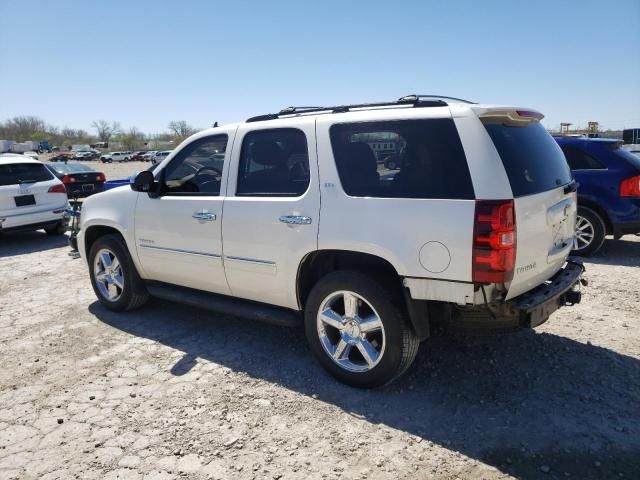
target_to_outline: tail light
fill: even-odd
[[[474,283],[504,283],[509,281],[513,278],[516,249],[516,224],[513,200],[476,200],[473,248],[472,278]]]
[[[48,189],[48,193],[67,193],[65,185],[61,183],[62,184],[57,184],[52,186]]]
[[[106,178],[104,174],[103,173],[99,173],[96,177],[96,181],[98,182],[102,182],[106,181]]]
[[[620,197],[640,197],[640,175],[623,180],[620,185]]]
[[[75,181],[77,180],[73,177],[68,175],[64,175],[62,179],[61,179],[64,184],[73,183],[77,182]]]

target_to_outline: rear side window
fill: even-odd
[[[489,134],[501,158],[510,182],[514,197],[529,195],[551,190],[571,182],[571,174],[565,157],[559,145],[540,123],[533,123],[526,126],[514,126],[497,123],[485,122],[484,126]]]
[[[355,197],[410,198],[435,199],[474,199],[474,191],[463,148],[453,121],[448,119],[410,120],[353,123],[333,125],[330,130],[332,147],[340,180],[346,194]]]
[[[239,165],[237,189],[236,196],[299,196],[306,192],[310,182],[309,160],[307,142],[305,134],[301,130],[290,128],[259,130],[247,133],[243,139]]]
[[[48,181],[54,178],[51,172],[48,171],[44,165],[35,163],[27,163],[9,164],[0,165],[0,186],[13,185],[25,183]]]
[[[562,146],[561,148],[565,155],[568,164],[571,170],[591,170],[606,169],[606,167],[599,161],[579,148],[570,146]]]

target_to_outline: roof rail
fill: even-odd
[[[281,110],[277,113],[272,113],[255,116],[246,120],[246,122],[253,122],[271,120],[290,115],[330,113],[343,113],[353,110],[373,108],[408,106],[419,107],[436,107],[447,106],[448,104],[445,100],[453,100],[458,102],[473,103],[465,100],[450,97],[431,95],[407,95],[395,101],[387,102],[380,102],[320,107],[292,106]]]
[[[471,101],[455,97],[445,96],[441,95],[419,94],[412,94],[400,98],[399,101],[405,100],[406,101],[419,101],[423,98],[433,99],[452,100],[456,102],[460,102],[470,104],[475,104],[476,102]]]

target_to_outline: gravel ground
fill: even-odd
[[[640,238],[607,241],[601,253],[587,262],[589,283],[581,305],[562,309],[538,329],[505,336],[469,337],[438,335],[423,345],[414,365],[396,384],[373,391],[357,391],[333,381],[310,356],[302,330],[279,328],[157,301],[139,311],[116,315],[99,306],[89,283],[85,264],[68,256],[67,240],[36,232],[0,237],[0,435],[0,479],[303,479],[366,479],[640,478],[640,314]],[[111,178],[140,168],[132,163],[105,167]]]

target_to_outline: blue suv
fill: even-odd
[[[579,137],[555,137],[562,149],[575,179],[579,183],[578,194],[578,212],[576,238],[573,254],[588,255],[595,253],[602,245],[607,234],[617,239],[626,234],[640,234],[640,158],[620,148],[621,144],[619,140]]]

